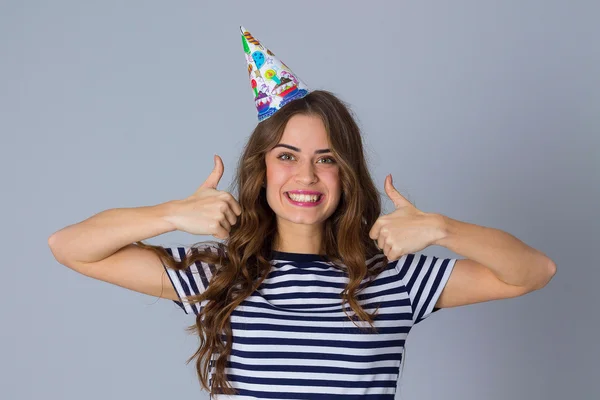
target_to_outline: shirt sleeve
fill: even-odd
[[[179,301],[173,300],[187,314],[199,314],[201,307],[201,303],[190,304],[185,298],[203,293],[208,287],[210,281],[216,270],[215,265],[198,261],[191,264],[184,270],[174,270],[165,265],[164,266],[166,272],[179,298]],[[168,254],[172,256],[176,261],[180,261],[185,257],[186,253],[191,253],[198,252],[200,248],[195,248],[182,246],[176,247],[164,247]],[[211,248],[211,251],[217,251]]]
[[[399,274],[407,290],[409,297],[413,313],[413,323],[416,324],[440,309],[434,307],[449,279],[457,259],[449,258],[440,258],[432,256],[412,254],[408,254],[399,259],[395,267]]]

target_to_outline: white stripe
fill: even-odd
[[[269,324],[274,326],[276,332],[277,326],[281,326],[298,327],[298,329],[315,327],[332,328],[352,328],[357,327],[348,318],[344,321],[306,321],[284,320],[275,320],[268,318],[247,318],[245,319],[238,319],[239,323],[244,324],[247,328],[257,324]],[[402,320],[377,320],[375,326],[378,327],[393,327],[410,326],[410,324]],[[367,327],[369,326],[367,322],[355,321],[360,327]],[[313,333],[313,335],[335,335],[335,333]],[[287,337],[288,331],[284,331],[280,333]],[[264,332],[270,331],[272,330],[267,328],[260,330]]]
[[[326,355],[370,356],[371,355],[384,355],[399,354],[402,350],[404,346],[396,346],[373,348],[336,348],[325,346],[311,346],[303,345],[299,346],[291,345],[284,345],[272,346],[239,344],[234,341],[232,344],[232,349],[250,352],[266,352],[273,351],[279,354],[289,354],[290,358],[296,358],[292,353],[314,353]],[[325,363],[329,363],[329,360],[321,360],[321,366]]]
[[[385,341],[396,340],[405,338],[407,334],[376,334],[376,335],[367,333],[363,334],[338,334],[332,333],[322,334],[327,336],[325,337],[320,337],[311,332],[285,332],[284,334],[286,339],[319,339],[323,340],[332,339],[343,341],[356,342],[362,342]],[[264,330],[243,330],[233,329],[234,337],[253,338],[264,338],[273,337],[273,335],[267,335]],[[400,322],[399,321],[398,325],[410,326],[413,323],[409,320]]]
[[[234,368],[227,368],[226,370],[228,374],[232,374],[238,376],[242,376],[256,378],[271,378],[294,379],[311,379],[320,380],[325,379],[335,381],[365,382],[378,381],[396,381],[397,374],[354,374],[346,373],[342,374],[328,373],[315,373],[288,371],[266,371],[246,370]]]
[[[337,360],[327,360],[326,365],[322,359],[301,359],[303,360],[284,358],[260,358],[252,359],[240,357],[235,355],[230,355],[230,361],[240,363],[247,365],[271,365],[294,366],[301,366],[305,367],[316,366],[322,366],[346,368],[353,368],[357,369],[362,368],[373,368],[394,367],[399,366],[398,360],[383,360],[368,362],[360,361],[362,362]]]
[[[242,303],[236,310],[245,312],[260,313],[282,316],[307,316],[307,312],[295,312],[290,309],[280,310],[282,309],[266,308],[259,307],[246,303]],[[313,313],[310,317],[320,321],[321,318],[342,317],[347,317],[345,313],[341,310],[341,305],[338,303],[335,308],[330,312]],[[412,310],[409,304],[402,306],[396,306],[381,308],[379,310],[379,315],[388,315],[396,313],[411,313]],[[390,301],[406,299],[409,297],[408,296],[405,292],[400,295],[391,298]],[[258,299],[253,296],[247,300],[259,303]],[[367,312],[374,313],[374,307]]]

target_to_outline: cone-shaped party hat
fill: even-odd
[[[286,104],[295,99],[301,98],[307,95],[309,91],[308,87],[280,60],[268,49],[264,46],[248,32],[245,28],[241,26],[242,40],[248,68],[250,83],[254,93],[259,122],[265,120]]]

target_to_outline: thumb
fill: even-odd
[[[214,157],[215,166],[211,173],[206,180],[199,188],[209,188],[216,189],[224,171],[224,167],[223,163],[221,159],[217,154]]]
[[[392,201],[397,209],[401,207],[412,206],[410,202],[397,191],[393,185],[392,177],[390,173],[386,178],[384,185],[385,191],[388,196]]]

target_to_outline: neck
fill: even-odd
[[[284,252],[306,254],[320,254],[324,251],[322,240],[323,237],[322,226],[295,224],[287,224],[283,223],[278,225],[278,231],[273,242],[272,249],[277,251]]]

